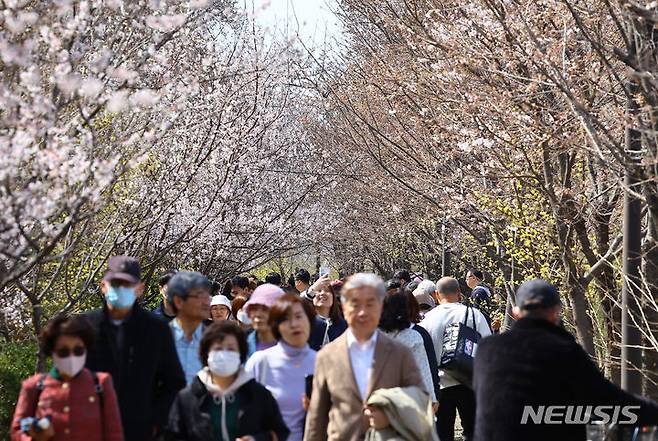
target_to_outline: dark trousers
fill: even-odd
[[[457,410],[459,413],[463,433],[464,441],[471,441],[473,437],[475,417],[475,396],[473,391],[465,385],[459,385],[441,389],[439,408],[437,414],[437,430],[440,441],[454,441],[454,429]]]

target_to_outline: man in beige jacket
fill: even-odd
[[[344,315],[349,327],[345,333],[318,352],[312,394],[306,424],[305,441],[330,441],[343,440],[358,441],[363,439],[368,426],[363,412],[366,401],[373,391],[382,388],[417,386],[425,391],[425,387],[411,352],[405,347],[376,330],[382,310],[383,299],[386,294],[384,282],[374,274],[359,273],[349,277],[342,289],[342,302]]]

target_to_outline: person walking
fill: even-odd
[[[467,271],[465,279],[468,287],[472,290],[470,297],[471,300],[476,307],[481,308],[493,301],[493,294],[491,288],[482,281],[484,277],[482,272],[476,269],[472,269]]]
[[[311,292],[312,298],[311,302],[316,313],[315,321],[313,322],[309,344],[313,349],[318,350],[337,338],[347,329],[347,323],[342,316],[340,305],[337,297],[332,286],[332,282],[328,279],[320,279],[313,287]]]
[[[269,318],[269,323],[278,342],[276,346],[256,353],[248,360],[244,369],[268,389],[277,401],[285,423],[291,432],[287,441],[302,441],[306,414],[306,410],[304,406],[305,390],[305,378],[314,373],[316,354],[307,343],[313,318],[312,310],[304,306],[303,301],[297,294],[285,294],[276,301],[270,309]]]
[[[435,307],[436,303],[433,297],[436,290],[436,286],[435,283],[429,280],[424,280],[419,283],[417,288],[412,293],[418,303],[419,307],[419,312],[421,319],[427,312]]]
[[[176,315],[175,312],[169,302],[167,294],[168,284],[172,277],[176,274],[175,269],[164,274],[158,279],[159,289],[160,294],[162,298],[160,304],[152,312],[160,316],[167,321],[170,321],[174,319]]]
[[[417,386],[425,391],[424,383],[412,354],[406,347],[377,330],[382,310],[382,302],[386,294],[384,282],[375,274],[357,273],[348,278],[342,290],[343,313],[348,324],[348,330],[318,352],[309,410],[306,422],[305,441],[336,440],[362,441],[369,424],[363,414],[364,405],[374,390],[382,388]]]
[[[407,302],[407,296],[401,293],[385,297],[383,303],[383,309],[379,324],[379,329],[395,340],[407,347],[412,353],[419,369],[425,385],[426,390],[430,391],[430,395],[431,401],[435,409],[438,408],[438,401],[435,391],[429,362],[423,340],[420,334],[412,329]]]
[[[53,368],[46,374],[36,374],[23,382],[17,403],[11,427],[11,441],[85,441],[89,440],[110,441],[120,441],[124,439],[117,399],[111,376],[107,373],[90,371],[84,368],[87,352],[94,342],[94,331],[90,324],[81,316],[67,317],[62,315],[50,321],[40,336],[41,349],[45,355],[53,358]],[[47,427],[40,426],[38,422],[28,422],[29,417],[37,420],[48,419]]]
[[[231,280],[231,285],[230,294],[232,299],[239,296],[243,296],[249,298],[251,295],[250,286],[249,288],[250,282],[248,278],[243,276],[234,276]]]
[[[172,406],[164,439],[168,441],[283,441],[287,439],[289,431],[283,420],[276,401],[272,395],[265,387],[258,383],[242,368],[247,356],[247,347],[246,336],[236,323],[229,321],[225,321],[209,325],[201,339],[199,355],[203,368],[198,373],[192,383],[179,392]]]
[[[294,278],[294,282],[295,288],[299,293],[300,296],[304,298],[311,299],[308,292],[311,287],[310,281],[311,279],[310,273],[305,269],[302,268],[295,273]]]
[[[538,412],[540,407],[559,406],[604,407],[602,411],[609,411],[612,418],[616,406],[638,406],[630,411],[637,417],[636,425],[658,425],[658,403],[625,392],[606,379],[589,355],[577,342],[571,334],[560,325],[562,306],[558,290],[545,280],[532,280],[521,284],[516,293],[516,305],[512,312],[517,320],[509,331],[484,339],[479,345],[475,359],[474,374],[474,389],[477,402],[475,432],[475,441],[567,440],[582,441],[586,439],[585,418],[582,423],[558,424],[537,423],[530,418],[522,425],[524,411],[528,409]],[[558,409],[551,418],[556,421],[568,411]]]
[[[218,322],[231,319],[231,313],[232,305],[230,300],[224,295],[219,294],[213,296],[211,300],[210,308],[211,320],[214,322]]]
[[[186,384],[190,384],[202,366],[198,356],[201,337],[205,326],[204,321],[208,319],[210,311],[210,291],[211,285],[207,277],[198,272],[180,271],[173,276],[169,283],[168,292],[168,299],[177,317],[170,322],[170,326],[179,360],[185,374]]]
[[[504,305],[500,304],[499,299],[495,296],[492,288],[484,283],[483,274],[480,270],[472,269],[467,272],[465,279],[468,287],[472,290],[470,295],[468,301],[482,312],[493,332],[498,332],[502,324],[500,319],[496,315],[501,308],[504,310]]]
[[[105,299],[103,308],[83,314],[95,330],[96,342],[93,348],[87,348],[86,367],[91,370],[111,373],[117,394],[123,427],[126,441],[150,441],[160,433],[166,421],[170,406],[178,391],[185,386],[185,377],[179,361],[171,331],[167,323],[155,314],[140,307],[135,301],[143,293],[144,285],[141,279],[141,269],[137,260],[128,256],[113,256],[108,263],[108,269],[101,283],[101,289]]]
[[[438,399],[440,395],[440,384],[438,364],[434,344],[432,338],[428,332],[421,326],[419,324],[423,317],[421,316],[419,303],[413,292],[406,288],[404,289],[398,289],[398,292],[407,297],[407,303],[411,324],[411,329],[418,333],[423,340],[425,350],[429,363],[435,395]],[[387,295],[394,295],[391,293],[387,292]]]
[[[433,341],[437,359],[440,365],[443,351],[444,335],[447,328],[459,323],[463,323],[468,314],[467,326],[472,327],[483,337],[490,335],[491,331],[485,318],[480,311],[460,303],[461,293],[459,282],[451,277],[442,277],[437,284],[437,292],[439,299],[439,305],[427,313],[420,324],[431,336]],[[454,428],[457,411],[459,413],[465,441],[472,441],[475,422],[475,396],[470,387],[460,382],[444,370],[439,369],[440,383],[441,387],[440,396],[440,404],[437,414],[437,429],[440,441],[454,441]]]
[[[248,301],[244,304],[243,309],[246,313],[253,329],[251,333],[247,336],[248,350],[248,359],[256,352],[276,346],[277,341],[268,322],[269,318],[269,310],[276,300],[284,294],[284,291],[278,286],[270,284],[264,284],[256,288]]]

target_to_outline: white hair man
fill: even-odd
[[[320,351],[317,356],[314,380],[304,439],[308,441],[359,440],[363,439],[368,423],[363,414],[364,406],[372,392],[381,388],[416,386],[426,390],[413,356],[408,349],[377,330],[386,291],[383,279],[373,274],[359,273],[349,277],[342,289],[341,295],[343,312],[348,325],[347,331]]]

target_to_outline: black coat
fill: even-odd
[[[237,432],[238,437],[252,435],[256,441],[268,441],[272,439],[270,432],[274,432],[279,441],[283,441],[287,439],[289,431],[282,418],[277,402],[268,390],[252,379],[237,389],[236,395],[239,406]],[[179,392],[170,412],[168,426],[166,431],[165,440],[170,441],[213,441],[212,421],[209,412],[212,398],[199,378],[195,377],[194,381],[188,386]]]
[[[322,319],[316,316],[311,326],[311,330],[308,343],[311,348],[316,351],[321,349],[326,328],[326,322]],[[332,323],[327,332],[330,341],[334,340],[342,334],[347,328],[347,322],[342,318]]]
[[[414,324],[412,329],[420,334],[423,339],[425,351],[426,351],[432,376],[432,380],[437,401],[440,403],[440,384],[439,371],[435,348],[431,336],[426,329],[417,324]]]
[[[107,309],[100,309],[84,314],[96,331],[96,344],[87,354],[86,367],[94,371],[109,372],[112,376],[118,398],[124,432],[126,441],[147,441],[152,439],[154,427],[159,430],[165,426],[170,407],[178,391],[185,386],[185,377],[179,361],[171,331],[167,322],[160,317],[135,305],[129,317],[123,324],[123,346],[120,352],[117,339],[118,327],[111,322]]]
[[[541,319],[523,318],[514,324],[510,331],[482,339],[476,354],[474,370],[474,386],[476,398],[475,441],[554,441],[585,440],[585,424],[536,424],[528,418],[528,424],[521,425],[524,406],[557,406],[574,405],[589,406],[612,405],[636,405],[642,407],[635,411],[639,418],[638,424],[654,424],[658,422],[658,405],[627,393],[608,381],[571,334],[564,329]]]

